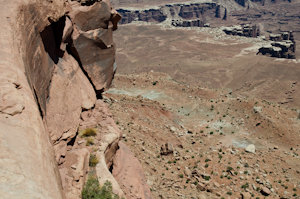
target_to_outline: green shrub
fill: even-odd
[[[209,167],[209,164],[205,164],[205,168]]]
[[[183,178],[183,174],[179,174],[179,177],[182,178]]]
[[[99,159],[95,156],[97,155],[91,154],[89,160],[89,166],[94,167],[96,166],[99,161]]]
[[[232,193],[233,192],[229,191],[225,194],[232,195]]]
[[[79,133],[79,134],[81,137],[85,137],[94,136],[97,134],[96,129],[92,128],[88,128],[84,130],[81,130]]]
[[[107,181],[105,183],[102,187],[100,187],[99,182],[97,178],[91,175],[89,175],[87,182],[86,182],[82,191],[82,199],[119,199],[119,196],[113,193],[112,188],[111,182]]]
[[[234,169],[232,167],[228,166],[226,170],[228,172],[232,171]]]

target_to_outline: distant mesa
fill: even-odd
[[[146,9],[140,9],[124,8],[116,10],[121,14],[122,18],[119,23],[122,24],[126,24],[130,23],[134,21],[155,22],[160,23],[166,21],[168,18],[171,22],[171,25],[178,27],[204,27],[205,23],[207,25],[208,19],[214,18],[218,18],[226,20],[227,18],[227,10],[222,6],[215,3],[194,3],[186,4],[177,3],[173,4],[169,4],[157,7],[153,7]]]
[[[256,37],[260,36],[260,30],[258,26],[256,25],[251,25],[247,24],[245,25],[237,25],[229,27],[225,27],[223,30],[226,34],[231,35],[241,36],[250,37]]]
[[[279,34],[270,34],[269,36],[269,40],[272,41],[271,43],[264,46],[260,48],[258,54],[261,54],[273,57],[291,59],[296,59],[295,53],[296,51],[296,42],[294,39],[293,32],[291,31],[287,32],[282,32]]]

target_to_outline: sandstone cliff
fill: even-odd
[[[112,7],[108,0],[94,1],[32,0],[34,1],[0,1],[1,11],[0,15],[2,23],[1,37],[0,69],[1,73],[0,86],[0,124],[1,128],[0,137],[1,148],[0,171],[0,198],[79,198],[89,170],[89,163],[90,154],[94,152],[100,161],[96,166],[97,177],[101,177],[103,183],[107,180],[111,181],[116,194],[123,196],[123,191],[108,169],[116,153],[120,136],[120,131],[114,123],[111,115],[103,102],[97,98],[101,97],[101,93],[109,88],[116,70],[115,59],[115,46],[111,32],[117,29],[117,24],[121,17]],[[97,134],[93,148],[83,144],[88,141],[78,135],[78,130],[95,127]]]

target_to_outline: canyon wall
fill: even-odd
[[[115,58],[115,46],[111,32],[117,29],[117,24],[121,17],[112,7],[108,0],[99,1],[95,0],[70,1],[56,0],[31,0],[19,1],[15,0],[8,2],[4,1],[0,2],[1,10],[0,15],[3,28],[0,32],[1,37],[0,68],[0,145],[1,151],[0,168],[0,198],[46,198],[53,199],[68,198],[73,199],[80,198],[81,192],[88,175],[90,154],[94,153],[100,161],[95,169],[97,177],[101,177],[102,184],[107,180],[112,181],[114,193],[126,197],[108,168],[113,163],[113,159],[117,151],[121,132],[115,124],[110,113],[101,98],[101,93],[110,87],[116,69]],[[85,139],[79,136],[79,131],[87,128],[94,128],[97,133],[93,146],[88,146]]]
[[[145,9],[132,9],[128,8],[128,9],[124,8],[116,10],[123,16],[120,22],[122,24],[132,23],[130,22],[135,21],[156,22],[158,23],[163,22],[168,19],[175,21],[179,21],[179,23],[175,23],[179,26],[181,26],[177,24],[189,24],[192,26],[196,26],[200,27],[204,25],[209,19],[213,18],[217,18],[226,19],[226,9],[222,6],[215,3],[193,3],[187,4],[178,3],[174,4],[169,4],[153,8]],[[189,23],[189,21],[197,21],[198,19],[202,23]]]

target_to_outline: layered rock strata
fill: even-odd
[[[247,24],[242,26],[240,25],[238,25],[224,28],[223,30],[226,34],[230,35],[239,36],[252,37],[256,37],[260,36],[260,30],[258,26],[254,25],[251,25]]]
[[[296,41],[294,40],[293,33],[292,31],[288,32],[282,32],[278,34],[270,34],[269,39],[271,41],[268,45],[262,46],[259,50],[258,54],[268,55],[269,56],[273,57],[290,59],[294,59],[296,58],[295,54],[296,50]]]
[[[120,22],[121,24],[125,24],[130,23],[134,21],[157,22],[158,23],[166,21],[168,19],[172,21],[179,21],[171,24],[176,26],[180,26],[187,27],[187,25],[194,26],[202,27],[206,21],[211,18],[217,18],[226,19],[227,17],[226,13],[226,9],[222,6],[215,3],[190,3],[184,4],[179,3],[175,4],[169,4],[147,9],[136,9],[124,8],[116,10],[121,14],[122,18]],[[201,21],[201,23],[198,22]]]

